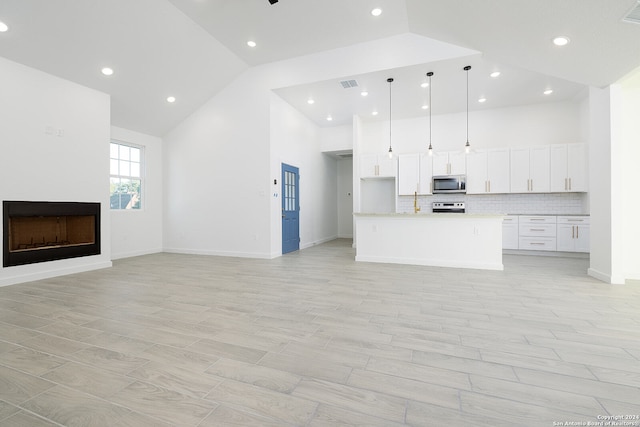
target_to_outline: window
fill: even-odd
[[[111,142],[110,147],[110,205],[111,209],[118,210],[124,209],[128,210],[133,209],[140,209],[142,202],[142,182],[143,148],[118,142]]]

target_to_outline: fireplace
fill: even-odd
[[[100,203],[60,202],[18,201],[3,201],[3,267],[7,267],[42,262],[100,254]]]

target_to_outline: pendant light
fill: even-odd
[[[391,111],[392,104],[391,101],[391,83],[395,80],[392,78],[388,78],[387,81],[389,84],[389,146],[388,155],[390,159],[393,157],[393,153],[391,143],[391,116],[392,118]]]
[[[471,147],[469,141],[469,92],[468,73],[471,68],[471,66],[466,66],[465,65],[464,70],[466,73],[466,92],[467,90],[466,97],[466,135],[467,135],[465,147],[465,153],[467,154],[471,151]]]
[[[432,90],[431,77],[432,77],[434,73],[433,72],[429,72],[426,74],[429,78],[429,105],[428,103],[429,111],[429,138],[428,155],[431,156],[433,155],[433,150],[431,140],[432,142],[432,136],[431,132],[432,126],[432,103],[431,96]]]

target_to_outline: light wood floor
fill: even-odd
[[[273,260],[260,260],[160,254],[115,261],[114,268],[0,288],[0,425],[5,426],[326,426],[349,425],[384,426],[552,426],[554,422],[595,422],[600,417],[640,414],[640,285],[611,286],[586,276],[588,260],[507,255],[503,272],[357,263],[349,240],[337,240]]]

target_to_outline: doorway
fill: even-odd
[[[282,163],[282,175],[281,179],[282,189],[282,254],[299,250],[300,237],[299,230],[299,168]]]

